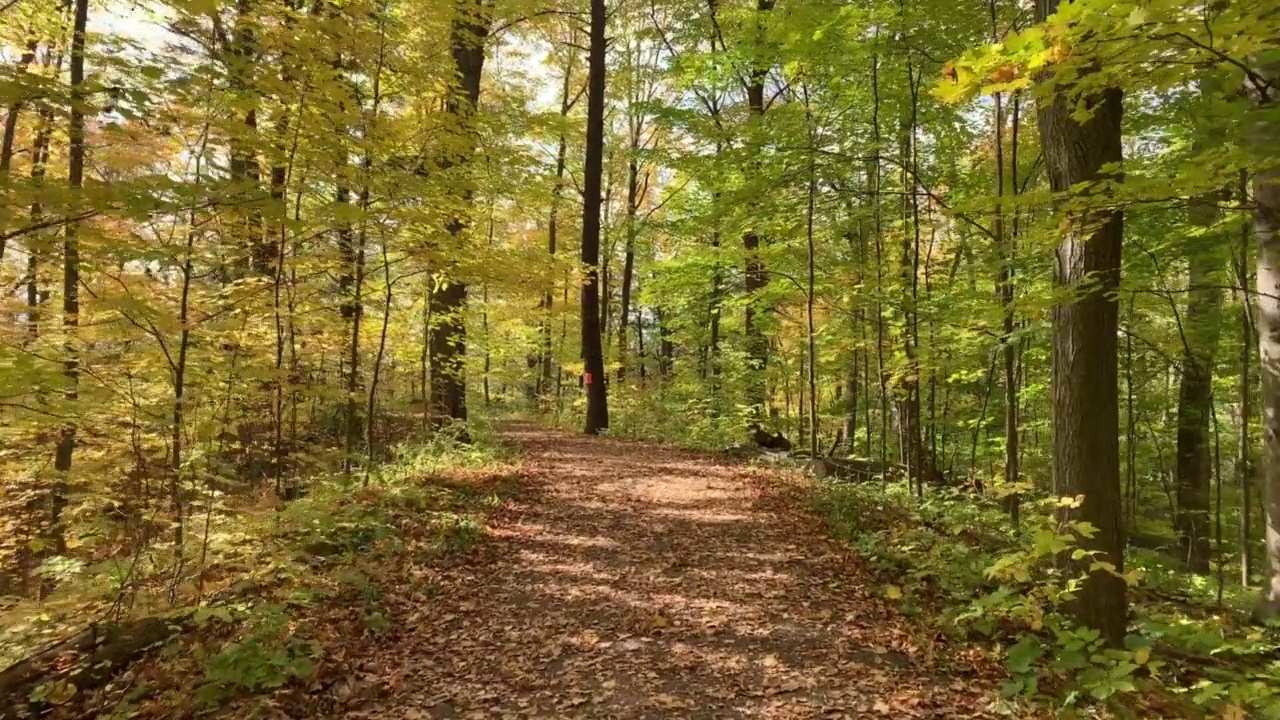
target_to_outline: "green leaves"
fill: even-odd
[[[1006,666],[1013,674],[1024,674],[1032,672],[1033,664],[1045,655],[1045,649],[1038,637],[1029,634],[1023,636],[1019,641],[1011,646],[1006,650],[1005,661]]]

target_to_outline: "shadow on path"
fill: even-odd
[[[394,693],[348,718],[690,718],[993,718],[994,680],[962,663],[937,661],[912,642],[901,619],[880,600],[850,556],[768,494],[763,473],[722,458],[648,444],[579,436],[518,423],[507,434],[525,448],[528,486],[477,554],[432,578],[436,592],[398,617],[400,637],[375,670],[396,677]]]

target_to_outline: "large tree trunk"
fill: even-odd
[[[1057,250],[1055,279],[1059,285],[1072,288],[1077,296],[1055,308],[1053,338],[1054,471],[1057,494],[1084,497],[1079,508],[1064,508],[1064,520],[1087,522],[1096,529],[1089,537],[1080,537],[1080,547],[1095,554],[1076,563],[1086,577],[1074,604],[1074,613],[1083,624],[1098,630],[1109,643],[1118,644],[1125,634],[1127,623],[1126,583],[1119,575],[1123,570],[1123,529],[1121,515],[1118,426],[1118,305],[1115,293],[1119,285],[1123,220],[1121,211],[1100,208],[1093,210],[1064,210],[1062,237]],[[1115,88],[1100,90],[1082,98],[1092,115],[1082,123],[1075,118],[1077,103],[1070,88],[1061,88],[1039,104],[1039,127],[1052,191],[1063,194],[1078,184],[1108,179],[1103,167],[1117,167],[1122,160],[1121,130],[1122,92]],[[1036,0],[1036,18],[1042,22],[1057,9],[1058,0]]]
[[[1189,302],[1181,326],[1184,350],[1179,392],[1176,464],[1176,495],[1178,504],[1175,521],[1182,553],[1192,571],[1207,573],[1210,568],[1210,492],[1212,471],[1209,434],[1212,409],[1213,362],[1220,332],[1223,265],[1218,246],[1226,239],[1217,234],[1208,234],[1189,252]],[[1191,223],[1201,228],[1210,228],[1218,221],[1214,197],[1196,199],[1191,208]]]
[[[431,312],[435,322],[430,331],[431,384],[429,402],[433,422],[437,428],[452,422],[465,422],[467,418],[465,366],[466,346],[465,310],[467,295],[467,285],[445,272],[438,272],[436,278],[438,289],[433,293]],[[485,52],[485,43],[489,30],[488,16],[482,0],[460,0],[451,28],[452,57],[458,85],[447,94],[446,109],[459,125],[457,132],[464,138],[461,150],[441,162],[442,169],[465,165],[474,153],[475,137],[472,120],[479,99]],[[448,229],[455,242],[460,241],[470,223],[466,217],[457,217],[449,223]],[[464,205],[469,204],[473,193],[468,184],[462,190]]]
[[[601,331],[599,276],[598,268],[600,251],[604,129],[604,113],[606,82],[606,0],[591,0],[591,13],[586,148],[583,186],[584,190],[581,257],[587,275],[581,289],[581,330],[587,400],[585,433],[597,434],[609,427]]]
[[[1261,610],[1266,617],[1280,615],[1280,170],[1275,168],[1256,173],[1254,180],[1255,213],[1254,230],[1257,247],[1257,326],[1262,386],[1262,418],[1263,440],[1262,467],[1266,555],[1264,568],[1267,578]],[[1267,141],[1276,137],[1273,131]],[[1274,124],[1267,129],[1276,130]]]
[[[759,321],[760,306],[758,296],[768,283],[766,268],[760,255],[761,237],[757,231],[750,230],[743,234],[743,247],[746,258],[744,287],[747,297],[744,321],[748,362],[754,374],[749,384],[747,400],[751,408],[755,434],[759,435],[767,414],[767,373],[769,345]],[[763,132],[760,126],[766,111],[765,84],[769,67],[761,57],[760,46],[764,41],[765,15],[773,9],[776,0],[757,0],[755,21],[756,29],[754,41],[756,45],[747,91],[749,110],[756,123],[754,152],[759,156]]]

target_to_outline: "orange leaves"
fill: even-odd
[[[1012,65],[1003,65],[992,72],[989,76],[990,82],[994,84],[1002,84],[1011,82],[1021,76],[1021,70],[1018,66]]]
[[[789,720],[804,718],[980,718],[996,692],[981,668],[954,657],[947,661],[966,677],[955,683],[950,668],[929,660],[943,654],[921,647],[892,603],[876,597],[876,581],[833,544],[777,478],[715,459],[666,448],[521,428],[519,438],[526,446],[525,473],[540,480],[544,490],[513,502],[518,507],[476,552],[477,559],[442,571],[430,600],[403,603],[419,620],[396,624],[406,629],[404,642],[368,664],[386,670],[409,667],[403,686],[360,716],[376,720],[409,717],[604,719],[626,717],[760,716]]]

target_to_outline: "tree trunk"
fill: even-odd
[[[1123,527],[1121,522],[1118,426],[1118,305],[1114,294],[1119,285],[1123,219],[1122,212],[1102,207],[1091,210],[1063,210],[1062,237],[1056,253],[1055,283],[1075,289],[1076,298],[1055,308],[1053,334],[1054,477],[1058,496],[1084,496],[1079,508],[1063,508],[1064,520],[1086,522],[1096,528],[1091,537],[1080,537],[1080,547],[1096,554],[1077,563],[1077,569],[1087,575],[1074,604],[1074,613],[1083,624],[1098,630],[1109,643],[1119,644],[1127,629],[1126,582],[1117,574],[1123,572]],[[1117,178],[1104,174],[1104,166],[1117,167],[1122,160],[1121,132],[1122,92],[1114,87],[1097,91],[1083,98],[1093,115],[1081,124],[1073,117],[1077,103],[1069,88],[1057,88],[1055,95],[1039,103],[1038,122],[1052,191],[1063,194],[1078,184]],[[1058,0],[1036,0],[1036,18],[1041,23],[1058,8]]]
[[[601,332],[599,270],[604,131],[604,112],[606,85],[606,0],[591,0],[591,11],[586,148],[583,185],[584,189],[581,258],[586,274],[581,293],[581,332],[587,402],[585,428],[586,434],[598,434],[609,427]]]
[[[363,316],[363,292],[367,235],[367,219],[362,216],[367,213],[370,201],[369,179],[370,165],[367,157],[364,166],[365,177],[360,196],[361,226],[356,236],[351,304],[352,312],[348,342],[346,424],[344,451],[344,473],[350,476],[354,463],[355,449],[359,438],[361,425],[358,415],[359,368],[361,327]]]
[[[747,296],[744,321],[746,340],[747,359],[753,375],[748,387],[747,401],[751,407],[754,430],[761,431],[767,414],[767,388],[768,342],[760,325],[758,315],[762,310],[758,296],[768,283],[766,268],[760,255],[761,237],[757,231],[750,230],[743,234],[743,247],[746,258],[744,289]],[[755,18],[754,53],[747,90],[749,112],[754,119],[756,170],[760,167],[760,143],[763,137],[762,121],[766,111],[764,95],[769,66],[761,56],[760,47],[764,41],[766,14],[772,11],[776,0],[757,0]]]
[[[1251,460],[1250,425],[1252,418],[1251,396],[1253,385],[1251,378],[1251,362],[1254,329],[1249,278],[1248,248],[1250,229],[1247,222],[1242,226],[1237,263],[1237,279],[1242,295],[1240,318],[1241,344],[1239,359],[1239,383],[1238,387],[1239,423],[1236,470],[1240,496],[1240,512],[1238,532],[1238,541],[1240,557],[1240,580],[1243,587],[1249,587],[1252,562],[1251,542],[1252,536],[1251,528],[1253,472]],[[1247,196],[1248,180],[1246,171],[1241,171],[1239,196],[1243,201]]]
[[[1262,387],[1262,419],[1263,441],[1262,468],[1266,555],[1264,569],[1267,580],[1260,610],[1265,617],[1280,614],[1280,171],[1274,168],[1255,173],[1253,186],[1255,201],[1254,233],[1257,246],[1256,293],[1257,297],[1257,327]],[[1276,126],[1273,122],[1266,127],[1267,136],[1259,139],[1274,142]]]
[[[18,120],[24,104],[23,99],[19,97],[9,103],[6,113],[2,139],[0,143],[0,189],[7,188],[14,149]],[[26,68],[34,61],[38,47],[37,41],[33,39],[27,43],[27,48],[18,60],[17,76],[21,77],[25,72]],[[0,239],[0,262],[2,262],[5,254],[6,243]]]
[[[542,393],[549,399],[553,378],[553,359],[551,315],[555,285],[554,274],[554,260],[557,254],[558,226],[558,215],[567,163],[567,139],[562,129],[558,138],[556,159],[555,186],[553,185],[548,225],[548,253],[552,261],[551,272],[548,277],[548,283],[542,299],[543,318],[541,326],[542,349],[541,354],[541,377]],[[560,120],[565,122],[570,111],[576,102],[576,98],[570,98],[573,64],[571,61],[566,68],[562,86]]]
[[[816,157],[818,137],[811,108],[808,88],[806,84],[802,89],[805,108],[805,116],[808,132],[809,158],[806,211],[806,334],[808,363],[807,380],[809,392],[809,444],[810,458],[816,460],[819,455],[818,443],[820,427],[818,393],[818,384],[815,311],[816,273],[815,217],[818,188]]]
[[[1018,481],[1018,398],[1016,378],[1016,348],[1013,335],[1015,327],[1013,265],[1016,237],[1007,237],[1003,199],[1005,194],[1004,130],[1005,119],[1002,93],[996,93],[994,100],[995,197],[996,204],[993,222],[993,232],[1001,261],[996,287],[997,296],[1003,309],[1003,320],[1001,341],[1004,365],[1004,393],[1005,457],[1004,480],[1010,490]],[[1017,525],[1020,519],[1020,498],[1015,492],[1007,496],[1005,504],[1013,523]],[[992,42],[1001,41],[997,12],[998,0],[991,0],[990,8]],[[1013,117],[1015,146],[1012,153],[1013,185],[1016,194],[1016,170],[1017,156],[1016,145],[1018,116],[1016,98]]]
[[[465,422],[467,417],[465,364],[466,348],[465,310],[467,294],[466,285],[442,270],[436,274],[437,291],[433,294],[431,312],[435,321],[431,331],[430,353],[431,367],[430,408],[433,423],[438,429],[452,422]],[[441,162],[441,170],[465,165],[474,153],[475,139],[472,122],[479,98],[489,23],[483,0],[459,0],[456,15],[451,25],[451,51],[458,84],[448,92],[445,109],[459,125],[457,131],[463,139],[460,151]],[[459,244],[469,224],[466,217],[456,217],[448,225],[450,235]],[[462,189],[464,205],[470,203],[473,193],[469,185]]]
[[[32,239],[25,244],[28,255],[26,274],[27,314],[28,336],[32,341],[39,337],[40,331],[42,297],[39,288],[39,267],[41,256],[46,250],[38,234],[33,234]],[[36,135],[32,148],[32,161],[30,176],[33,187],[42,189],[46,175],[50,142],[53,125],[53,108],[44,102],[39,110]],[[39,223],[43,217],[43,205],[38,196],[33,201],[30,208],[30,217],[33,225]],[[56,65],[61,66],[61,58]]]
[[[248,17],[252,11],[252,0],[236,0],[235,7],[236,16],[226,56],[226,63],[232,94],[241,101],[248,100],[250,105],[243,115],[244,136],[232,136],[229,141],[229,174],[241,201],[250,206],[244,222],[244,255],[237,275],[243,274],[243,268],[261,276],[270,276],[272,272],[271,264],[276,254],[272,243],[267,240],[264,230],[262,211],[257,207],[261,170],[254,144],[257,128],[257,93],[253,85],[253,69],[257,60],[258,42],[254,34],[255,21]]]
[[[367,395],[365,433],[365,464],[363,481],[365,486],[369,485],[374,459],[375,444],[376,402],[381,368],[385,353],[393,296],[388,243],[385,232],[379,232],[379,242],[383,263],[384,291],[383,318]],[[386,41],[386,21],[380,18],[378,25],[379,35],[379,49],[372,79],[372,104],[362,135],[367,140],[376,138],[378,134],[382,96],[382,73],[385,61]],[[361,201],[361,238],[357,271],[359,281],[363,281],[370,207],[370,185],[374,165],[372,153],[366,150],[363,164],[365,175]],[[357,298],[361,297],[361,283],[357,283]],[[355,397],[353,392],[349,397],[354,404]],[[358,334],[353,337],[353,343],[358,342]],[[358,318],[362,315],[363,303]],[[349,445],[347,456],[351,456]]]
[[[70,59],[71,105],[69,131],[69,173],[68,180],[73,202],[78,204],[83,183],[85,155],[85,109],[87,100],[84,88],[86,31],[89,0],[76,0]],[[77,403],[80,368],[77,340],[79,320],[79,219],[67,223],[64,238],[63,316],[64,334],[64,397],[73,406]],[[54,468],[56,475],[52,495],[51,523],[56,553],[66,553],[65,534],[61,525],[62,513],[66,503],[67,478],[71,470],[76,440],[76,426],[68,422],[61,429],[55,456]],[[80,212],[78,207],[67,214],[75,217]],[[74,415],[75,411],[68,411],[66,415]]]
[[[179,318],[181,326],[177,359],[172,368],[173,394],[169,489],[173,528],[174,554],[180,565],[182,559],[185,525],[182,476],[186,406],[186,373],[191,340],[189,317],[190,294],[193,272],[193,257],[195,229],[188,231],[182,270],[182,284],[179,309]]]
[[[1017,484],[1020,475],[1019,462],[1019,402],[1017,347],[1014,336],[1016,325],[1014,266],[1016,257],[1019,228],[1018,210],[1015,205],[1012,222],[1012,231],[1002,244],[1004,254],[1001,277],[1001,301],[1004,308],[1003,320],[1005,412],[1005,482],[1010,485]],[[1010,184],[1015,200],[1018,193],[1018,150],[1020,115],[1020,96],[1015,92],[1013,103],[1012,116],[1010,171]],[[1009,496],[1006,505],[1012,521],[1016,526],[1020,520],[1020,494],[1014,493]],[[998,180],[1003,195],[1004,180],[1002,168]],[[1004,235],[1003,211],[1001,213],[1000,235]],[[999,150],[1000,164],[1003,167],[1003,151]]]
[[[910,480],[914,481],[918,495],[922,495],[925,482],[935,483],[938,479],[932,453],[923,442],[920,390],[922,367],[919,359],[918,314],[917,310],[920,245],[918,161],[916,145],[917,137],[919,76],[915,75],[912,63],[907,61],[907,77],[911,95],[910,113],[902,129],[901,156],[904,222],[912,229],[903,235],[900,266],[904,315],[902,343],[907,365],[901,384],[903,395],[901,404],[903,445],[902,449]]]
[[[1222,294],[1221,261],[1217,246],[1225,239],[1216,233],[1207,233],[1196,238],[1205,242],[1194,243],[1189,253],[1189,302],[1181,324],[1184,348],[1179,390],[1176,462],[1176,486],[1177,508],[1175,524],[1183,557],[1194,572],[1208,573],[1210,564],[1210,540],[1209,509],[1212,466],[1209,435],[1212,400],[1213,363],[1220,331]],[[1217,222],[1216,198],[1208,197],[1194,200],[1190,210],[1191,225],[1207,230]]]
[[[621,293],[618,326],[618,354],[619,364],[617,376],[620,381],[625,378],[628,350],[628,326],[633,282],[636,230],[636,217],[640,199],[639,171],[638,160],[635,156],[639,149],[639,138],[638,131],[633,131],[632,136],[631,158],[628,165],[628,177],[624,261],[621,283]]]

